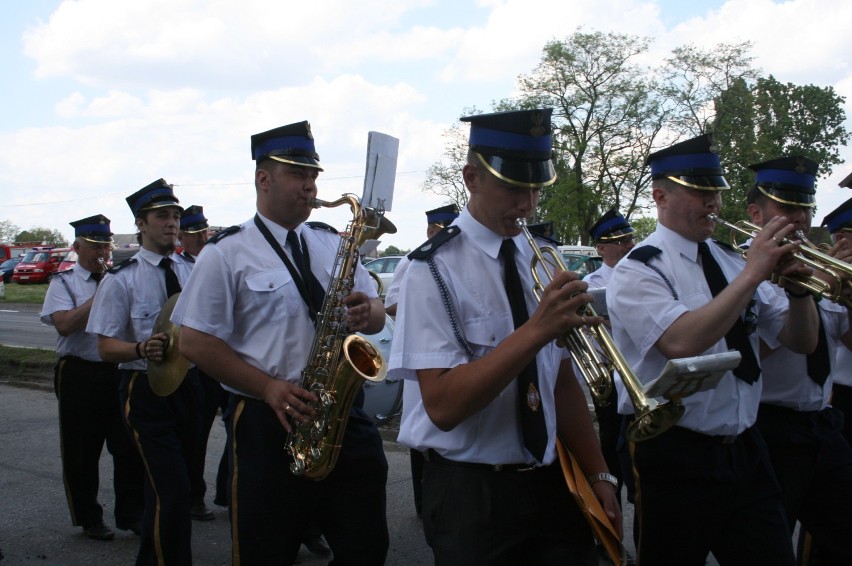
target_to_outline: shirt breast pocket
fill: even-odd
[[[130,313],[135,327],[144,326],[147,320],[152,326],[161,309],[161,305],[156,301],[148,301],[150,302],[136,303],[131,305]]]
[[[504,335],[499,331],[502,329],[507,332],[512,332],[511,323],[506,317],[485,317],[474,320],[465,321],[464,326],[464,335],[473,352],[476,357],[483,357],[495,348],[502,340],[499,336]]]
[[[295,282],[289,272],[284,268],[255,274],[246,278],[246,285],[252,293],[252,297],[260,316],[270,320],[279,320],[296,315],[303,304],[302,299]]]

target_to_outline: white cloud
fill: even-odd
[[[401,139],[392,219],[401,230],[384,241],[408,249],[423,240],[423,211],[444,203],[420,189],[425,169],[441,157],[443,132],[467,105],[485,109],[489,101],[509,96],[515,77],[536,67],[546,40],[565,38],[578,28],[653,36],[655,62],[676,46],[691,42],[707,47],[726,41],[753,40],[757,64],[783,81],[832,85],[850,101],[852,93],[845,25],[852,20],[852,4],[838,0],[734,0],[667,29],[667,1],[609,0],[480,0],[476,5],[440,0],[322,0],[312,3],[210,0],[142,0],[131,3],[108,0],[65,1],[44,22],[23,33],[24,53],[34,61],[36,82],[29,77],[16,78],[19,88],[32,89],[34,105],[49,91],[49,106],[39,110],[42,126],[0,130],[0,177],[7,204],[53,203],[27,207],[0,207],[0,218],[24,213],[27,221],[13,220],[19,225],[66,226],[68,220],[101,211],[112,219],[115,231],[128,232],[133,229],[124,197],[160,176],[173,183],[184,204],[202,204],[213,224],[233,224],[248,218],[255,209],[249,135],[287,123],[307,119],[312,123],[325,172],[319,179],[321,196],[332,199],[344,191],[360,193],[368,130],[382,131]],[[819,205],[824,212],[839,204],[843,191],[827,190]],[[341,225],[345,212],[317,211],[316,216]],[[836,186],[841,170],[819,188]]]

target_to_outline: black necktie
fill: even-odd
[[[311,270],[309,257],[302,253],[302,247],[295,231],[289,230],[286,237],[286,241],[289,246],[295,264],[310,297],[313,310],[315,313],[321,311],[324,298],[324,293],[322,287],[313,275]]]
[[[820,386],[824,385],[830,372],[830,368],[829,355],[826,336],[822,318],[819,314],[819,309],[817,308],[819,327],[818,343],[815,351],[807,355],[807,371],[810,378]]]
[[[93,280],[98,284],[102,279],[104,274],[100,272],[92,272],[90,275]]]
[[[167,297],[171,297],[172,295],[181,291],[181,286],[176,275],[171,266],[172,260],[165,256],[159,263],[159,267],[163,269],[165,273],[165,280]]]
[[[538,378],[536,362],[534,358],[522,371],[517,378],[518,393],[520,404],[521,421],[524,443],[527,450],[541,463],[547,447],[547,432],[538,387]],[[500,254],[504,261],[505,288],[512,312],[513,324],[516,329],[528,320],[528,314],[525,301],[525,295],[514,257],[516,248],[512,239],[505,239],[501,245]]]
[[[740,364],[733,371],[734,375],[749,384],[754,383],[760,376],[761,371],[748,337],[745,324],[739,315],[732,328],[726,333],[725,340],[728,347],[738,350],[742,357]],[[714,298],[727,286],[728,282],[718,263],[714,259],[706,242],[700,242],[697,247],[702,258],[702,266],[706,280]]]

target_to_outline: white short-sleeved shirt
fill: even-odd
[[[613,272],[614,268],[602,263],[600,268],[591,273],[582,280],[587,283],[590,288],[605,288]]]
[[[386,291],[384,303],[386,309],[398,303],[400,290],[403,278],[411,261],[407,256],[400,259],[394,272],[394,275],[390,285]]]
[[[61,311],[69,311],[80,306],[88,301],[95,293],[98,286],[96,281],[91,277],[91,273],[78,263],[72,269],[56,274],[52,278],[45,297],[40,317],[41,322],[48,325],[54,325],[51,315]],[[98,351],[97,336],[82,329],[67,336],[58,335],[56,351],[59,356],[73,355],[88,361],[100,362],[101,358]]]
[[[308,310],[288,269],[251,219],[242,224],[239,231],[214,243],[208,242],[198,260],[172,315],[173,322],[214,336],[224,341],[246,362],[273,377],[297,383],[301,381],[301,371],[307,363],[315,332]],[[309,253],[312,273],[323,288],[328,288],[341,237],[334,233],[302,224],[294,229],[304,240]],[[360,262],[356,262],[355,291],[360,291],[372,298],[377,298],[375,284]],[[286,244],[287,229],[259,216],[289,257],[289,248]],[[222,385],[231,392],[240,392]]]
[[[466,208],[453,224],[462,232],[441,246],[432,256],[443,278],[460,327],[476,359],[486,356],[515,330],[503,280],[503,271],[499,254],[503,238],[476,221]],[[421,402],[404,402],[399,441],[418,450],[433,449],[447,458],[458,461],[497,464],[534,462],[534,458],[524,449],[519,420],[517,384],[513,380],[489,405],[448,432],[441,431],[430,420]],[[402,282],[388,376],[417,380],[416,370],[438,368],[451,368],[471,361],[455,336],[442,295],[426,261],[413,259]],[[540,351],[536,358],[540,392],[550,443],[543,463],[548,464],[554,460],[556,424],[554,401],[554,390],[557,374],[566,352],[551,342]],[[534,257],[529,245],[521,235],[514,237],[517,249],[516,261],[526,293],[527,310],[532,313],[537,307],[530,270],[526,268]]]
[[[627,256],[617,264],[608,285],[607,302],[615,342],[639,380],[646,383],[658,377],[668,360],[654,345],[675,320],[687,312],[696,310],[711,301],[713,297],[705,278],[698,254],[698,245],[658,223],[655,233],[635,247],[653,246],[663,251],[649,260],[649,265]],[[683,427],[711,435],[739,434],[754,424],[765,375],[750,385],[728,372],[715,389],[691,395],[683,400],[686,411],[678,424]],[[749,336],[755,355],[759,356],[759,337],[771,348],[779,347],[777,337],[783,325],[788,306],[787,301],[779,301],[767,282],[757,288],[753,310],[758,320],[758,330]],[[729,252],[708,240],[711,252],[728,280],[732,281],[743,270],[743,260],[739,253]],[[635,412],[622,384],[617,382],[619,390],[619,413],[628,414]],[[704,354],[724,352],[728,349],[724,337]],[[679,298],[674,298],[663,277],[648,265],[657,268],[672,285]]]
[[[852,352],[843,345],[837,347],[836,358],[832,373],[832,378],[833,382],[852,387]]]
[[[782,345],[760,361],[764,380],[761,402],[793,409],[799,411],[817,411],[826,407],[830,397],[834,373],[838,368],[835,358],[838,349],[847,349],[838,339],[849,330],[848,316],[845,308],[829,301],[824,300],[819,302],[818,307],[826,335],[831,373],[822,387],[807,375],[807,356],[795,353]],[[783,290],[777,286],[772,286],[780,300],[786,300]]]
[[[129,342],[137,342],[145,340],[151,336],[156,320],[167,297],[164,270],[158,266],[163,256],[142,247],[129,264],[124,264],[110,271],[100,284],[91,311],[86,331],[93,334],[106,336]],[[172,267],[182,288],[188,280],[193,264],[177,253],[173,253],[168,256],[172,261]],[[143,359],[118,364],[120,369],[147,371],[147,361]]]

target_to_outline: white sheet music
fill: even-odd
[[[386,134],[370,131],[368,137],[368,149],[364,190],[361,201],[362,206],[390,211],[392,207],[399,143],[398,139]]]

